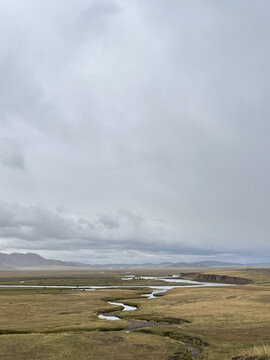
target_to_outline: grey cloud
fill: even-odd
[[[261,259],[269,248],[270,183],[269,144],[269,45],[270,29],[267,15],[270,9],[269,1],[256,2],[247,0],[221,2],[217,0],[171,1],[150,0],[144,1],[104,0],[58,1],[16,1],[0,3],[0,73],[0,112],[1,138],[11,139],[0,151],[0,197],[8,205],[1,209],[1,249],[53,251],[61,257],[61,250],[69,249],[72,258],[75,249],[79,258],[83,257],[83,249],[90,249],[99,260],[102,252],[116,261],[132,255],[141,259],[179,257],[244,258],[248,256]],[[16,201],[20,206],[12,208]],[[57,212],[50,209],[65,209]]]
[[[6,240],[12,240],[12,247],[16,248],[20,245],[26,249],[32,248],[41,249],[66,249],[73,250],[77,248],[84,249],[102,250],[106,249],[115,251],[127,249],[143,251],[164,251],[163,247],[160,243],[160,248],[155,249],[158,234],[159,224],[145,225],[136,223],[129,212],[128,216],[120,214],[113,216],[114,215],[101,214],[92,219],[73,216],[48,210],[35,206],[23,206],[19,204],[12,204],[2,203],[0,209],[0,243],[4,245]]]
[[[14,204],[2,203],[0,207],[0,250],[7,248],[14,251],[19,248],[27,250],[47,250],[61,251],[62,248],[66,251],[85,250],[89,252],[88,262],[93,261],[93,253],[97,254],[110,252],[114,260],[118,252],[136,252],[136,261],[142,262],[140,257],[149,254],[158,257],[191,255],[203,257],[206,256],[221,256],[229,252],[226,247],[218,247],[213,248],[205,246],[193,246],[189,245],[183,241],[172,241],[171,234],[166,233],[166,240],[163,225],[159,222],[154,221],[150,222],[135,214],[129,212],[121,211],[116,215],[101,214],[94,218],[80,217],[77,216],[49,210],[35,206],[23,206],[20,204]],[[240,253],[240,249],[235,249],[230,255],[235,256]],[[250,252],[247,251],[245,255],[250,256]],[[241,250],[241,254],[246,252]]]
[[[16,140],[9,138],[0,138],[0,160],[1,160],[3,164],[16,169],[24,169],[25,167],[25,162],[23,154]]]
[[[89,41],[89,35],[98,34],[102,33],[106,27],[108,19],[113,16],[118,14],[122,10],[115,2],[106,0],[106,1],[101,0],[97,2],[95,1],[86,3],[84,7],[82,7],[80,12],[79,12],[75,21],[70,24],[70,33],[74,32],[74,28],[80,30],[80,35],[83,37],[84,41]]]
[[[97,223],[98,223],[102,226],[109,229],[117,228],[119,227],[119,223],[117,219],[117,218],[114,217],[106,214],[102,214],[100,215],[99,215]]]

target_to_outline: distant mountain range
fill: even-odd
[[[88,264],[76,262],[63,261],[59,260],[53,260],[47,259],[37,254],[33,253],[14,253],[8,254],[0,253],[0,270],[14,270],[26,268],[62,268],[72,267],[97,268],[111,268],[115,269],[119,268],[150,267],[160,267],[183,268],[195,268],[218,267],[222,267],[245,266],[249,265],[256,266],[266,266],[270,264],[244,264],[228,262],[216,261],[181,262],[174,263],[170,262],[164,262],[157,264],[150,263],[138,264]]]
[[[20,253],[14,253],[8,254],[0,253],[0,270],[15,270],[22,267],[44,267],[55,266],[60,267],[73,266],[86,266],[88,265],[77,263],[58,260],[50,260],[43,257],[37,254],[33,253],[28,253],[24,254]]]
[[[234,266],[241,266],[244,264],[228,262],[216,261],[200,261],[198,262],[179,262],[175,263],[169,262],[164,262],[156,264],[151,263],[135,264],[107,264],[99,265],[101,264],[91,265],[94,267],[99,267],[118,268],[122,268],[143,267],[162,267],[183,268],[192,268],[213,267]]]

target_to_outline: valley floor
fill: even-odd
[[[193,288],[189,287],[171,290],[151,300],[140,296],[150,289],[104,289],[93,291],[86,291],[67,289],[14,289],[4,288],[0,289],[0,360],[60,359],[127,360],[131,359],[158,360],[189,360],[193,358],[209,360],[224,360],[249,353],[254,346],[270,346],[270,269],[265,269],[202,270],[205,272],[251,279],[254,283],[239,286]],[[123,271],[91,271],[79,273],[26,273],[10,272],[0,273],[0,284],[25,284],[92,285],[114,283],[118,285],[126,282],[120,279],[124,276],[136,272],[140,275],[150,275],[165,276],[181,273],[180,269],[142,269]],[[126,304],[138,307],[136,311],[121,312],[121,308],[106,302],[120,300]],[[98,314],[111,312],[122,319],[117,321],[100,320]],[[126,332],[128,326],[140,321],[146,326],[130,328],[131,332]],[[152,281],[135,279],[131,281],[147,285]],[[198,349],[197,353],[192,352],[188,346]],[[258,359],[267,359],[267,357],[256,355]]]

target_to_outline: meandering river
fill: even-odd
[[[141,297],[146,297],[149,299],[155,299],[157,294],[168,292],[166,291],[177,288],[198,287],[215,286],[232,286],[229,284],[199,282],[190,280],[182,279],[176,279],[177,275],[174,275],[170,278],[163,278],[147,276],[143,276],[137,277],[137,279],[152,280],[156,280],[163,281],[169,283],[178,283],[187,284],[189,285],[184,285],[150,286],[140,285],[142,286],[112,286],[115,288],[126,288],[124,287],[133,288],[148,288],[152,290],[150,293],[142,294]],[[121,306],[123,311],[133,311],[138,309],[134,306],[130,306],[126,304],[118,302],[108,302],[109,304],[114,305]],[[105,313],[97,315],[100,319],[113,320],[120,320],[120,318],[110,313]],[[122,280],[130,281],[135,279],[135,275],[131,276],[122,278]],[[104,287],[98,287],[99,288],[113,288],[109,286]],[[97,287],[93,288],[97,289]]]
[[[200,282],[178,278],[179,275],[173,275],[170,277],[165,278],[161,277],[143,276],[130,275],[122,278],[122,280],[130,282],[129,285],[89,286],[49,285],[26,285],[21,282],[17,286],[17,284],[0,285],[0,288],[23,288],[36,289],[34,288],[43,289],[70,289],[88,291],[93,291],[101,289],[122,289],[139,288],[143,289],[148,288],[150,292],[141,295],[142,297],[146,297],[150,300],[156,298],[156,294],[164,293],[172,289],[198,287],[215,287],[232,286],[232,284],[213,283],[205,282]],[[131,322],[125,331],[129,332],[140,328],[152,326],[157,326],[158,324],[150,321],[142,323],[132,320],[128,320]],[[151,285],[132,285],[132,280],[138,280],[136,279],[149,280],[153,280],[164,281],[167,285],[149,286]],[[181,341],[177,341],[185,346],[191,355],[192,359],[196,359],[200,355],[200,350],[192,345]],[[103,320],[116,321],[121,319],[113,313],[115,312],[110,312],[108,313],[103,313],[98,315],[98,318]],[[121,302],[114,302],[108,301],[109,304],[122,307],[121,311],[136,311],[137,307],[128,305]],[[170,283],[174,283],[174,285],[168,285]],[[177,283],[180,285],[175,285]]]
[[[178,275],[173,275],[167,278],[150,276],[144,276],[128,275],[130,276],[123,277],[122,280],[133,282],[131,281],[135,279],[150,280],[154,280],[163,281],[167,283],[179,283],[179,285],[161,285],[157,286],[143,285],[119,285],[97,286],[80,286],[58,285],[36,285],[14,284],[0,285],[0,288],[23,288],[36,289],[34,288],[43,289],[72,289],[88,291],[93,291],[101,289],[112,289],[139,288],[147,288],[152,290],[148,293],[140,295],[149,299],[155,299],[157,294],[164,293],[171,289],[193,287],[205,287],[209,286],[211,287],[216,286],[231,286],[233,285],[219,283],[199,282],[191,280],[183,279],[177,279]],[[117,302],[107,302],[112,305],[121,306],[123,311],[134,311],[137,309],[136,307],[127,305],[123,303]],[[114,315],[110,314],[99,314],[100,319],[112,320],[112,321],[121,319]]]

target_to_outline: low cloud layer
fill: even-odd
[[[266,261],[269,250],[270,177],[269,108],[269,21],[267,16],[270,6],[268,1],[184,1],[139,0],[128,2],[123,0],[35,1],[1,1],[0,8],[0,76],[0,251],[35,251],[46,256],[91,262],[128,262],[193,260],[206,258],[240,261]]]
[[[36,206],[24,206],[17,204],[0,203],[0,226],[1,250],[17,251],[23,249],[27,251],[37,251],[43,254],[57,254],[64,252],[76,253],[78,258],[87,262],[91,261],[97,262],[101,260],[127,262],[134,261],[141,262],[148,258],[155,262],[167,260],[216,258],[237,260],[237,256],[248,259],[251,254],[238,246],[232,248],[218,243],[213,247],[206,243],[212,240],[206,238],[204,243],[194,245],[189,241],[181,240],[175,237],[175,232],[161,220],[146,220],[142,216],[122,210],[113,215],[99,214],[93,218],[66,213],[62,210],[53,211]],[[255,247],[251,245],[251,250],[259,255],[260,251]]]

